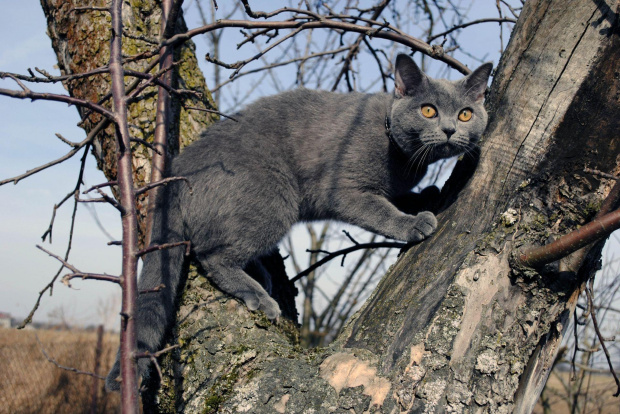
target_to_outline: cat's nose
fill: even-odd
[[[456,129],[454,128],[443,128],[442,130],[446,134],[448,141],[452,135],[456,132]]]

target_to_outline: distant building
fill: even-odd
[[[12,324],[12,319],[10,314],[8,313],[4,313],[0,312],[0,328],[11,328]]]

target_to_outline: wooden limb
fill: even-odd
[[[10,75],[5,75],[14,80],[23,89],[20,91],[0,88],[0,95],[3,95],[20,99],[30,99],[31,101],[40,100],[46,100],[66,103],[70,105],[87,108],[104,116],[111,120],[115,120],[114,114],[104,107],[90,101],[73,97],[66,95],[47,93],[42,93],[34,92],[29,89],[18,79]]]
[[[154,182],[152,182],[145,186],[135,190],[136,196],[144,193],[150,190],[159,186],[168,184],[169,182],[178,181],[182,180],[186,182],[189,188],[190,194],[192,194],[193,190],[190,184],[188,179],[184,177],[170,177]]]
[[[184,245],[186,246],[185,256],[189,256],[191,249],[191,241],[183,241],[181,242],[169,243],[158,245],[152,245],[147,248],[140,250],[137,254],[138,258],[152,252]]]
[[[613,395],[617,398],[620,394],[620,380],[617,375],[614,369],[609,352],[605,344],[605,338],[602,336],[594,309],[591,286],[585,288],[586,295],[589,305],[592,310],[591,317],[592,315],[592,320],[595,331],[605,355],[610,371],[616,383],[617,389]]]
[[[277,29],[290,29],[307,30],[321,28],[368,34],[369,30],[368,26],[364,26],[337,20],[322,18],[321,20],[299,21],[258,21],[236,20],[220,20],[198,28],[190,30],[184,33],[178,34],[163,42],[160,46],[166,45],[179,44],[195,36],[223,28],[232,27],[238,28]],[[383,30],[376,32],[371,32],[373,37],[390,40],[406,46],[414,50],[442,61],[464,74],[468,74],[472,71],[456,59],[445,54],[438,53],[437,50],[421,40],[405,34],[401,34],[389,27],[390,30]],[[382,27],[384,24],[380,22],[376,22],[376,26]]]
[[[95,373],[84,371],[82,371],[72,367],[67,367],[60,364],[54,359],[48,355],[43,346],[43,345],[37,335],[35,333],[35,337],[40,347],[42,353],[46,359],[57,367],[63,370],[72,372],[81,375],[85,375],[90,376],[96,378],[100,380],[105,380],[105,378]]]
[[[349,47],[349,51],[344,59],[342,67],[335,80],[331,90],[334,91],[336,90],[343,76],[349,72],[352,62],[355,58],[359,52],[362,41],[365,40],[366,36],[370,35],[366,33],[361,33],[357,38],[353,44]],[[380,4],[379,4],[373,8],[373,14],[371,20],[376,20],[387,6],[391,0],[382,0]],[[373,26],[369,22],[367,25],[369,28]]]
[[[154,288],[145,290],[140,290],[139,292],[140,296],[142,294],[155,293],[160,291],[167,287],[166,286],[165,284],[160,284]]]
[[[115,179],[114,181],[111,181],[93,186],[87,190],[83,191],[82,194],[86,194],[94,190],[107,187],[114,186],[118,185],[118,183]]]
[[[222,117],[230,119],[236,122],[238,122],[238,120],[233,117],[220,112],[216,110],[203,108],[190,106],[183,105],[183,108],[187,110],[196,110],[211,113],[213,113]]]
[[[500,24],[505,23],[516,23],[516,19],[512,18],[507,18],[501,17],[499,18],[487,18],[479,19],[466,23],[456,25],[449,29],[445,31],[438,34],[432,36],[427,39],[427,43],[431,44],[430,43],[438,38],[445,36],[457,30],[471,26],[483,23],[495,22]]]
[[[130,136],[128,128],[127,99],[124,82],[124,70],[122,64],[122,34],[123,30],[122,13],[122,0],[113,0],[110,8],[111,20],[110,61],[109,65],[112,84],[112,93],[114,112],[117,121],[116,128],[118,183],[120,203],[124,210],[122,217],[122,248],[123,252],[121,285],[122,292],[120,349],[121,393],[121,405],[123,413],[138,413],[138,392],[137,365],[134,356],[137,348],[136,323],[137,299],[138,295],[137,280],[137,266],[138,226],[132,170],[132,156],[130,146]]]
[[[61,280],[62,283],[68,287],[71,287],[70,281],[75,278],[80,278],[83,280],[97,280],[111,282],[118,284],[121,284],[121,278],[118,276],[103,274],[75,272],[77,273],[71,273],[64,276]]]
[[[357,250],[380,248],[404,248],[418,243],[409,244],[402,242],[375,242],[373,243],[366,243],[356,244],[348,248],[342,249],[328,254],[323,258],[310,266],[305,270],[299,273],[291,279],[291,282],[295,282],[311,273],[312,271],[338,256],[346,255]]]
[[[101,122],[94,128],[90,132],[86,138],[65,155],[57,159],[40,166],[27,171],[23,174],[0,181],[0,186],[10,182],[17,184],[21,180],[44,170],[48,168],[61,163],[73,157],[81,148],[85,147],[91,143],[99,132],[103,130],[108,124],[107,120]]]

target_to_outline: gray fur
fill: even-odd
[[[396,94],[344,94],[300,89],[261,99],[236,116],[238,122],[224,120],[208,128],[199,139],[172,161],[170,175],[188,178],[193,193],[183,181],[170,184],[160,193],[151,243],[159,244],[190,240],[193,253],[214,283],[222,290],[241,300],[252,310],[263,310],[271,320],[279,316],[280,308],[263,287],[242,270],[252,261],[271,251],[297,221],[336,220],[356,225],[389,238],[412,242],[421,240],[432,234],[437,224],[435,216],[426,210],[414,215],[402,213],[391,201],[408,193],[421,179],[430,163],[472,150],[485,128],[488,120],[481,101],[492,66],[486,63],[468,77],[456,82],[432,79],[423,74],[407,55],[399,55],[396,62]],[[167,287],[159,292],[140,295],[138,302],[138,346],[140,350],[157,351],[169,326],[173,323],[177,290],[182,281],[185,248],[179,247],[146,255],[139,286],[142,291],[163,284]],[[438,111],[438,117],[428,119],[421,115],[422,104],[432,104]],[[119,389],[115,378],[119,375],[118,360],[106,382],[108,389]],[[457,118],[462,108],[471,108],[474,116],[469,122],[461,122]],[[139,371],[143,376],[148,372],[148,360],[140,360]],[[386,116],[389,123],[390,137],[386,130]]]

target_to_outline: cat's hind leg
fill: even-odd
[[[202,266],[207,272],[207,276],[216,284],[219,289],[243,301],[249,310],[259,310],[264,311],[268,318],[272,320],[277,319],[281,313],[278,303],[272,298],[259,283],[250,276],[240,267],[231,264],[220,255],[217,256],[197,257]]]

